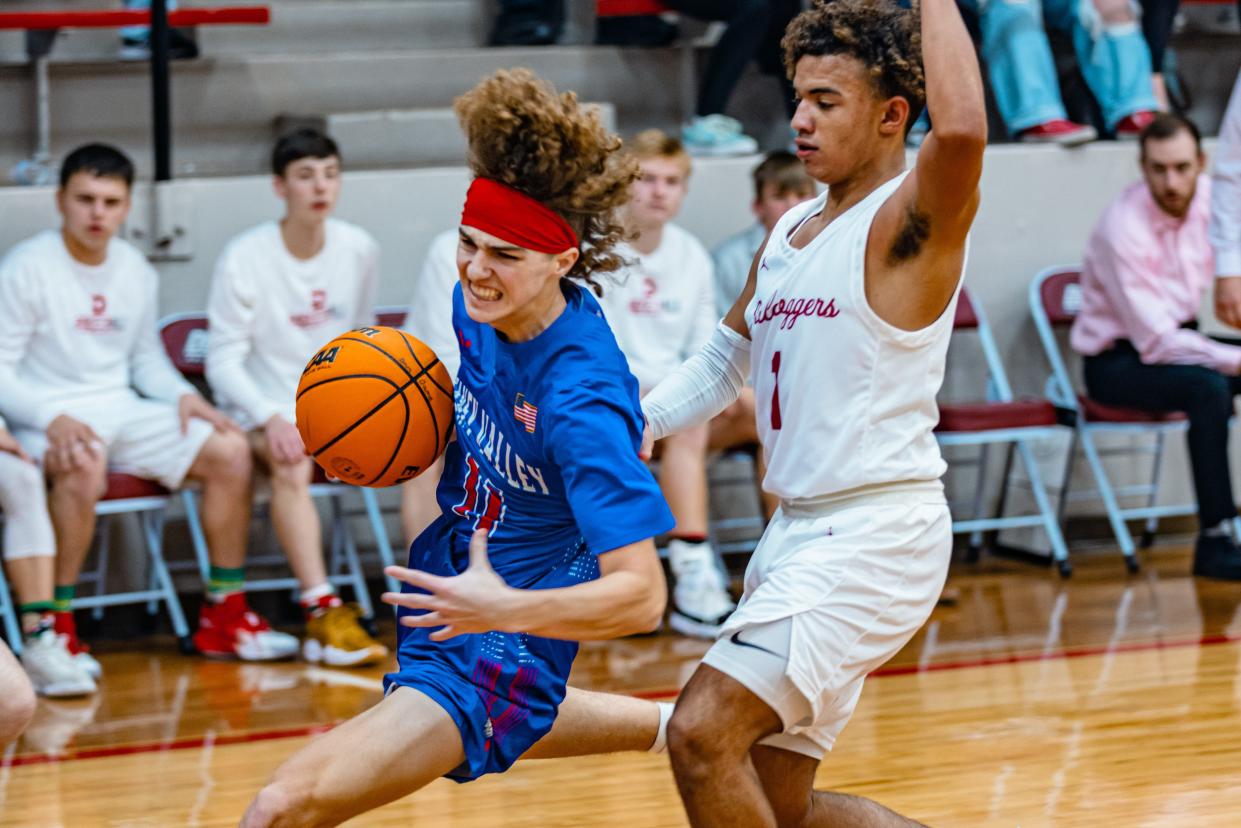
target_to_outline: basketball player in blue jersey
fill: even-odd
[[[625,199],[637,166],[615,155],[621,144],[568,94],[559,96],[526,70],[498,73],[458,100],[456,110],[469,139],[473,181],[462,216],[452,317],[462,356],[455,387],[456,441],[449,446],[437,497],[443,513],[412,545],[408,567],[388,569],[407,586],[383,598],[399,608],[399,669],[385,678],[385,698],[373,708],[320,737],[285,763],[250,805],[243,826],[332,825],[414,791],[443,775],[462,782],[506,769],[518,758],[657,748],[669,710],[638,699],[569,690],[565,684],[580,640],[611,638],[657,628],[667,595],[653,540],[675,523],[657,485],[638,456],[643,426],[637,386],[590,290],[595,275],[613,271],[623,263],[612,250],[623,234],[612,213]]]

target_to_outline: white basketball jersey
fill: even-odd
[[[946,468],[932,431],[938,420],[936,395],[942,383],[957,294],[939,319],[920,331],[903,331],[882,320],[867,304],[864,283],[866,243],[874,216],[908,173],[887,182],[837,218],[803,249],[794,249],[788,238],[806,219],[824,210],[827,194],[790,210],[776,225],[759,261],[755,295],[745,311],[752,339],[751,376],[757,399],[757,427],[768,465],[763,489],[787,501],[829,497],[862,487],[939,479]]]

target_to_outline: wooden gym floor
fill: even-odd
[[[821,768],[817,785],[872,797],[935,826],[1233,826],[1241,824],[1241,721],[1238,681],[1241,628],[1235,621],[1241,586],[1190,579],[1188,550],[1167,546],[1147,554],[1142,574],[1126,577],[1119,554],[1079,554],[1073,580],[1064,583],[1050,570],[992,558],[977,566],[955,566],[949,584],[960,593],[955,606],[939,606],[929,623],[893,662],[869,680],[855,717]],[[106,675],[100,693],[90,701],[42,701],[30,730],[0,761],[0,826],[234,826],[249,800],[275,767],[316,733],[378,701],[382,670],[335,671],[294,663],[260,665],[216,662],[179,656],[171,639],[165,637],[99,646]],[[685,825],[666,757],[628,754],[584,759],[520,763],[510,773],[463,786],[444,781],[350,824],[447,828],[577,826],[644,828]],[[706,643],[665,634],[583,647],[574,680],[583,686],[670,699],[687,679]]]

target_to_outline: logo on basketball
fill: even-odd
[[[309,455],[329,474],[349,484],[380,487],[394,485],[420,474],[442,454],[454,427],[453,384],[447,371],[431,349],[414,337],[392,327],[367,326],[339,335],[313,354],[303,372],[296,395],[296,423]]]

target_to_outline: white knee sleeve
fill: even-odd
[[[42,556],[53,556],[55,552],[54,533],[48,512],[45,483],[40,469],[8,453],[0,452],[0,510],[4,523],[3,539],[4,557],[9,560]]]

